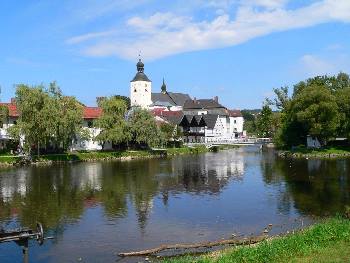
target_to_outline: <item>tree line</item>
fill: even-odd
[[[294,85],[290,95],[291,88],[287,87],[282,87],[274,90],[274,98],[267,98],[262,109],[255,121],[256,126],[254,127],[256,132],[273,138],[277,146],[281,148],[289,148],[294,146],[305,145],[307,140],[308,135],[318,139],[322,145],[326,145],[332,140],[338,137],[350,139],[350,78],[348,74],[344,73],[340,73],[334,76],[318,76],[309,78]],[[276,110],[272,112],[272,107]]]
[[[152,146],[164,146],[168,142],[178,138],[177,131],[175,126],[167,123],[162,123],[158,125],[150,112],[138,108],[134,109],[130,109],[130,103],[127,97],[118,95],[107,98],[100,98],[97,105],[102,108],[102,115],[94,121],[93,127],[99,128],[100,132],[95,137],[90,131],[83,122],[83,115],[84,105],[78,101],[75,97],[63,95],[62,91],[54,81],[47,88],[43,85],[31,86],[21,84],[16,86],[16,92],[15,99],[17,110],[19,115],[14,124],[9,126],[7,129],[9,135],[17,144],[22,146],[25,153],[38,155],[42,152],[49,152],[56,153],[68,151],[77,140],[94,140],[100,143],[103,149],[107,142],[113,145],[113,149],[123,149],[131,147],[136,148],[148,148]],[[8,107],[4,105],[0,107],[0,119],[3,124],[9,122],[9,116]]]

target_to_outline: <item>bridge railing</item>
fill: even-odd
[[[219,139],[208,140],[205,142],[200,142],[186,143],[186,145],[194,145],[192,146],[199,145],[226,145],[243,144],[241,145],[250,144],[261,144],[272,143],[272,139],[270,138],[245,138],[233,139],[229,139],[221,138],[223,139],[217,138]]]

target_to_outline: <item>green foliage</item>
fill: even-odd
[[[22,84],[17,86],[16,93],[16,103],[19,114],[17,124],[9,128],[9,134],[14,138],[19,140],[21,136],[24,141],[24,150],[29,154],[34,146],[38,152],[40,148],[52,147],[56,149],[67,149],[72,143],[76,135],[81,129],[82,118],[83,110],[81,105],[74,97],[64,97],[61,92],[60,88],[53,81],[47,89],[42,85],[31,87]]]
[[[128,111],[131,107],[131,102],[129,97],[120,95],[114,95],[113,97],[116,99],[120,99],[124,101],[126,105]]]
[[[328,89],[323,86],[318,86],[312,85],[305,89],[295,96],[293,103],[293,108],[291,112],[294,116],[293,116],[303,127],[305,131],[309,134],[318,138],[323,141],[327,141],[331,137],[335,135],[335,132],[339,124],[339,119],[338,108],[335,97]]]
[[[285,148],[298,145],[305,145],[306,141],[307,135],[317,137],[320,142],[326,145],[330,138],[341,136],[345,136],[350,138],[350,79],[348,75],[344,73],[340,73],[336,76],[319,76],[297,83],[294,87],[294,91],[291,97],[289,97],[287,87],[274,90],[276,96],[274,101],[269,100],[276,108],[280,110],[279,121],[276,132],[275,141],[278,147]]]
[[[350,139],[350,85],[349,87],[338,90],[335,94],[337,103],[338,105],[338,109],[340,109],[339,113],[340,125],[338,131],[339,135],[346,137]]]
[[[257,114],[261,111],[259,110],[260,111],[256,110],[241,110],[241,113],[244,119],[244,121],[254,121],[255,119],[255,114]]]
[[[243,129],[250,135],[257,135],[256,118],[257,115],[260,114],[261,110],[260,109],[256,109],[252,110],[244,109],[246,110],[241,110],[242,115],[244,120],[244,125]]]
[[[268,105],[264,105],[260,114],[258,115],[256,123],[257,133],[258,131],[258,136],[263,137],[271,137],[272,135],[272,118],[273,114],[271,109]]]
[[[3,124],[7,124],[8,122],[9,112],[8,107],[4,105],[0,105],[0,126],[3,126]]]
[[[101,132],[97,135],[95,139],[103,145],[107,142],[110,142],[114,144],[120,144],[125,142],[130,139],[130,135],[125,118],[127,106],[124,100],[118,98],[113,96],[114,97],[107,98],[101,101],[99,106],[102,108],[102,116],[96,121],[95,125],[101,129]]]
[[[130,118],[128,123],[131,134],[131,142],[135,143],[139,145],[154,146],[158,146],[162,144],[162,137],[160,131],[157,126],[154,118],[151,113],[146,110],[142,109],[135,109],[132,114]]]

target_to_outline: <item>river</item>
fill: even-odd
[[[120,252],[149,248],[164,244],[187,242],[209,241],[243,235],[259,235],[269,224],[273,224],[270,234],[277,234],[308,225],[321,217],[336,214],[344,210],[344,206],[350,204],[350,159],[326,160],[291,160],[279,159],[273,150],[262,151],[257,147],[248,146],[214,153],[177,156],[173,158],[106,162],[77,163],[38,167],[9,168],[0,170],[0,228],[7,230],[22,227],[35,227],[37,220],[44,225],[46,235],[53,236],[54,240],[47,240],[42,247],[35,241],[30,241],[30,262],[121,262],[134,262],[138,259],[121,259],[116,255]],[[13,243],[0,243],[0,263],[22,262],[20,247]]]

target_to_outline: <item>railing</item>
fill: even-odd
[[[200,143],[187,143],[187,145],[258,145],[272,143],[272,139],[270,138],[242,138],[234,139],[218,138],[214,138],[210,139],[206,138],[206,142]]]

